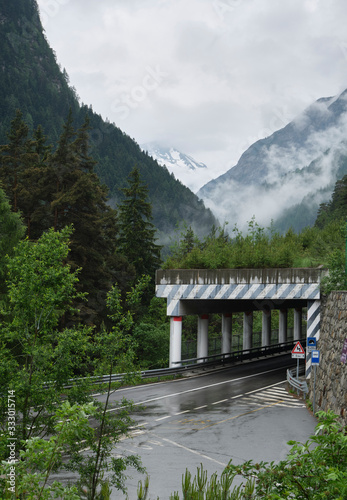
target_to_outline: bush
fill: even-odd
[[[153,369],[167,367],[169,363],[170,328],[169,322],[158,326],[151,324],[142,322],[134,327],[133,333],[133,337],[138,346],[136,353],[142,368],[147,369]]]

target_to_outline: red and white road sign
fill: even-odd
[[[305,358],[305,352],[300,342],[297,342],[294,347],[292,351],[292,358]]]

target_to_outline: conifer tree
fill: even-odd
[[[9,143],[0,147],[0,177],[3,188],[15,212],[20,212],[27,227],[27,235],[29,239],[36,239],[40,237],[43,231],[47,230],[52,224],[52,220],[50,216],[50,205],[52,188],[51,184],[52,172],[49,166],[49,158],[52,146],[46,144],[46,138],[40,125],[34,132],[33,136],[29,137],[29,129],[23,118],[22,113],[18,110],[11,125],[11,129],[8,135]]]
[[[52,168],[50,161],[52,150],[52,145],[47,143],[47,139],[42,128],[39,124],[33,135],[34,142],[35,162],[32,166],[26,173],[26,180],[28,205],[25,209],[27,226],[28,226],[27,233],[30,239],[36,240],[41,236],[43,232],[53,226],[53,218],[51,209],[52,195],[54,188],[54,180]]]
[[[119,228],[120,232],[119,239],[119,246],[118,250],[127,257],[128,261],[134,266],[137,277],[144,275],[150,275],[153,279],[155,271],[160,265],[161,259],[160,257],[161,247],[155,243],[156,239],[155,235],[156,230],[152,222],[152,207],[149,201],[147,200],[148,192],[147,186],[141,181],[139,169],[135,166],[128,177],[128,187],[122,189],[125,198],[118,208]]]
[[[13,250],[16,245],[24,235],[25,231],[25,227],[18,212],[16,213],[12,211],[8,200],[3,190],[0,188],[0,300],[6,288],[5,278],[6,276],[6,259],[12,254]]]
[[[94,322],[96,315],[106,307],[106,295],[114,282],[118,282],[121,289],[125,290],[135,277],[134,271],[124,256],[116,253],[117,225],[116,211],[110,208],[107,202],[107,188],[101,184],[98,177],[94,172],[95,162],[89,154],[89,122],[87,117],[78,131],[74,130],[72,112],[68,116],[55,151],[46,142],[42,127],[38,127],[32,138],[20,112],[17,112],[9,134],[9,143],[1,147],[1,157],[0,179],[14,209],[20,211],[27,226],[27,236],[34,241],[40,238],[43,233],[53,227],[56,232],[67,226],[72,226],[74,230],[71,239],[71,251],[69,255],[69,263],[73,270],[81,268],[78,289],[88,293],[89,301],[83,308],[88,322]]]
[[[19,203],[19,207],[23,215],[27,228],[27,235],[29,239],[36,240],[47,230],[52,226],[52,218],[50,205],[52,200],[53,180],[52,169],[50,163],[50,157],[52,149],[52,145],[46,143],[46,138],[40,125],[33,133],[33,158],[28,164],[23,174],[23,186]]]
[[[105,307],[104,300],[115,279],[118,263],[115,257],[117,230],[116,212],[107,205],[107,188],[101,184],[93,170],[95,163],[89,153],[89,122],[87,117],[81,128],[75,132],[73,125],[72,114],[70,113],[65,124],[56,150],[52,156],[52,165],[56,186],[51,205],[54,216],[54,229],[59,230],[63,227],[72,225],[74,230],[71,240],[70,265],[73,269],[81,268],[79,287],[84,291],[88,292],[89,301],[87,306],[82,309],[89,317],[90,322],[95,315],[95,311],[99,311]]]
[[[33,140],[29,138],[29,129],[23,119],[23,116],[20,110],[17,110],[15,117],[12,121],[10,130],[7,135],[8,139],[8,144],[0,146],[0,160],[1,164],[0,175],[0,179],[14,211],[17,212],[19,208],[20,200],[23,195],[23,191],[25,187],[24,180],[24,172],[34,160],[35,154],[33,150]]]

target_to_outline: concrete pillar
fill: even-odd
[[[199,358],[208,357],[208,330],[209,316],[206,314],[198,316],[198,324],[197,347],[197,357]],[[200,360],[201,363],[204,360]]]
[[[178,316],[174,316],[170,318],[170,344],[169,363],[169,367],[176,367],[180,366],[180,363],[175,363],[181,361],[181,352],[182,330],[182,317]]]
[[[263,347],[268,346],[271,344],[271,309],[264,309],[262,313],[262,345]]]
[[[221,353],[223,354],[230,353],[231,351],[231,347],[232,325],[232,314],[230,313],[226,313],[222,315],[222,344]]]
[[[287,309],[280,309],[279,314],[279,337],[278,341],[279,343],[283,343],[287,342],[287,316],[288,312]]]
[[[294,341],[299,341],[302,337],[302,309],[300,308],[295,308],[294,311]]]
[[[246,312],[244,313],[243,324],[243,350],[251,349],[252,345],[253,323],[253,313],[252,311],[250,312]]]

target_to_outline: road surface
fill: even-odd
[[[181,478],[187,467],[194,475],[201,462],[209,475],[215,472],[221,473],[231,458],[235,464],[249,459],[271,461],[283,460],[290,448],[286,443],[290,440],[306,441],[313,433],[316,421],[300,400],[288,394],[285,388],[286,369],[296,363],[288,355],[240,365],[202,375],[174,381],[124,389],[116,392],[113,397],[117,399],[124,397],[146,408],[134,417],[137,423],[133,430],[131,438],[124,439],[114,449],[114,458],[126,454],[139,454],[150,478],[150,499],[167,499],[175,491],[181,492]],[[137,483],[143,476],[129,469],[128,473],[132,476],[127,482],[129,500],[136,500]],[[126,499],[120,492],[114,490],[112,499]]]

